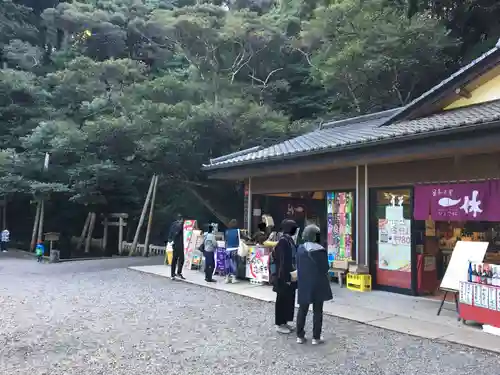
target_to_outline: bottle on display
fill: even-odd
[[[494,266],[493,269],[492,281],[492,285],[497,286],[499,286],[500,284],[499,276],[500,276],[498,273],[498,266]]]
[[[482,267],[479,263],[477,266],[477,272],[476,281],[477,283],[481,283],[482,281]]]
[[[487,275],[487,284],[489,285],[493,285],[493,274],[492,267],[494,267],[490,264],[488,268]]]
[[[468,282],[472,282],[473,280],[473,271],[472,264],[469,260],[468,273]]]
[[[475,263],[472,268],[472,273],[471,282],[476,283],[477,283],[478,275],[477,270],[477,266]]]
[[[487,265],[483,265],[482,270],[483,268],[482,275],[482,284],[487,284]]]

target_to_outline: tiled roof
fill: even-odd
[[[500,58],[500,39],[494,47],[476,59],[472,61],[444,80],[413,100],[400,111],[394,114],[387,119],[386,124],[388,124],[403,120],[415,119],[414,112],[420,112],[424,105],[438,101],[450,93],[478,77],[493,66],[497,65]],[[421,113],[416,117],[421,117],[429,113]]]
[[[257,147],[211,160],[209,164],[203,166],[205,170],[209,170],[284,159],[356,148],[375,144],[380,142],[395,141],[412,137],[424,133],[432,133],[448,129],[452,130],[471,125],[477,125],[496,121],[500,121],[500,100],[499,100],[443,112],[427,117],[381,126],[392,115],[401,109],[392,110],[356,118],[329,123],[326,127],[266,148]]]

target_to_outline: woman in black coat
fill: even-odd
[[[296,282],[292,280],[291,272],[295,271],[294,258],[296,250],[296,246],[292,237],[296,232],[298,227],[295,221],[291,220],[284,220],[282,223],[282,229],[283,235],[278,242],[272,254],[273,259],[274,273],[270,276],[272,277],[273,291],[277,293],[275,308],[275,319],[276,329],[278,333],[287,334],[291,333],[295,329],[288,323],[293,322],[295,306]]]
[[[314,345],[322,343],[321,337],[323,314],[323,306],[324,302],[333,299],[330,284],[328,277],[329,265],[327,252],[325,248],[319,244],[320,240],[320,229],[315,225],[309,225],[304,229],[303,236],[304,243],[300,245],[297,251],[298,302],[299,308],[297,319],[297,343],[301,344],[305,342],[305,333],[304,329],[306,319],[310,304],[313,304],[313,337],[312,344]]]

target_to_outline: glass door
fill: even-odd
[[[370,247],[371,271],[375,288],[404,293],[410,293],[412,289],[412,251],[413,247],[412,230],[412,188],[383,188],[370,190]]]

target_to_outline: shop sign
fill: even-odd
[[[481,183],[449,184],[450,185],[428,185],[415,187],[415,199],[414,218],[417,220],[428,220],[430,216],[433,220],[440,221],[500,221],[500,200],[499,181],[488,181]]]

